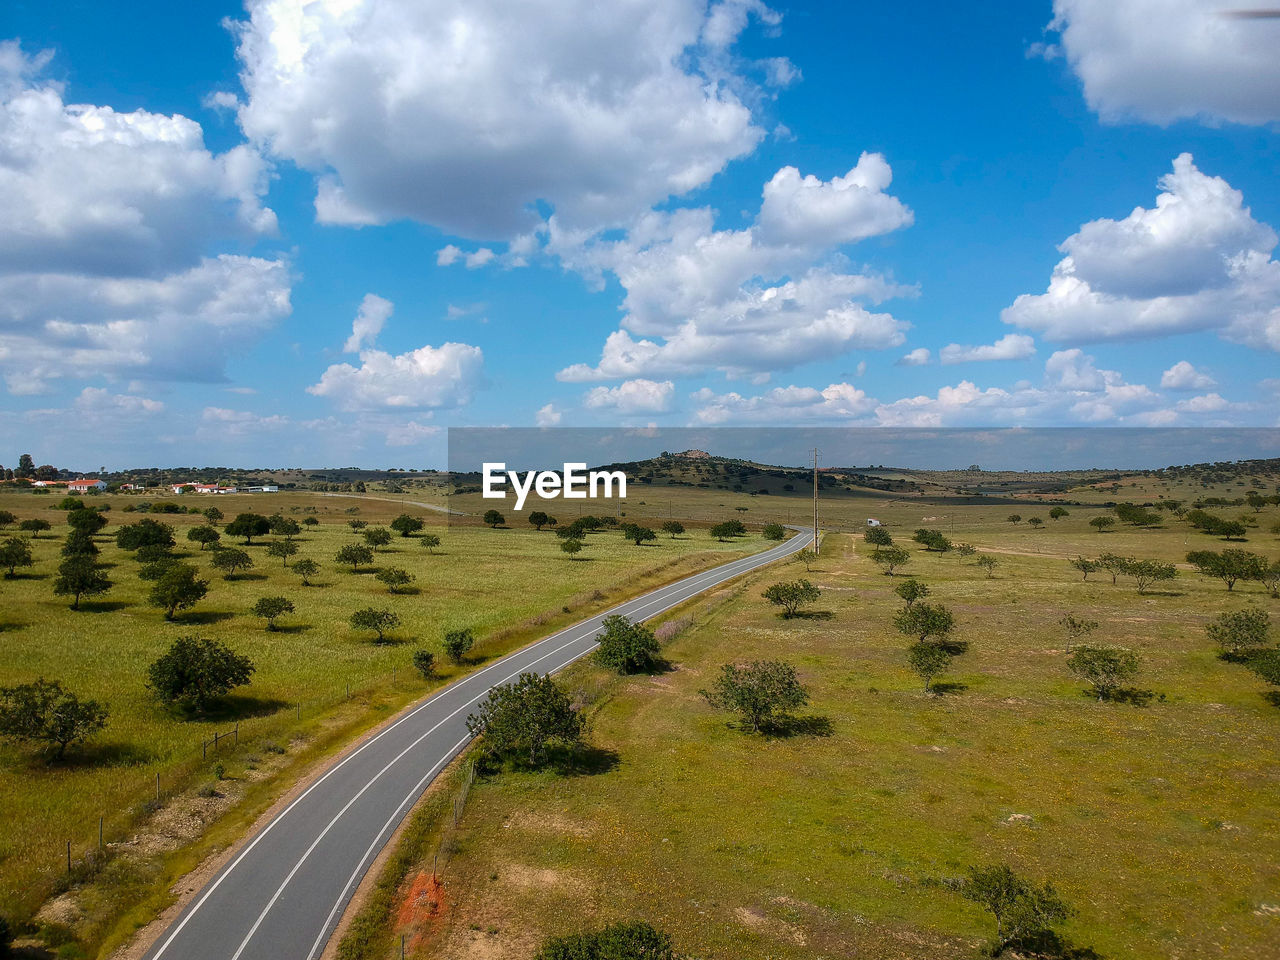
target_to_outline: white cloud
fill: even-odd
[[[1138,339],[1211,329],[1233,341],[1280,351],[1280,263],[1270,258],[1278,238],[1270,227],[1253,220],[1241,194],[1220,178],[1207,176],[1197,169],[1188,153],[1174,160],[1173,172],[1160,179],[1161,192],[1153,209],[1136,208],[1124,221],[1101,219],[1087,224],[1059,247],[1068,255],[1056,265],[1046,294],[1020,296],[1001,314],[1005,323],[1040,332],[1049,341],[1082,343],[1116,339]]]
[[[903,366],[920,366],[927,365],[931,360],[931,351],[927,348],[921,347],[916,348],[899,358],[896,365]]]
[[[1198,370],[1189,361],[1183,360],[1178,362],[1163,372],[1160,385],[1162,389],[1186,391],[1212,388],[1217,385],[1213,378]]]
[[[552,220],[547,249],[559,255],[566,265],[591,277],[612,271],[626,292],[622,329],[608,336],[599,365],[575,364],[557,374],[562,381],[690,375],[715,368],[737,376],[778,370],[857,349],[881,349],[901,344],[908,325],[885,313],[871,313],[864,304],[917,293],[880,276],[841,272],[842,259],[831,255],[831,245],[896,229],[909,221],[909,211],[879,190],[888,185],[888,167],[877,155],[865,155],[839,188],[830,183],[779,174],[766,186],[761,216],[769,209],[769,229],[759,222],[743,230],[715,230],[713,212],[705,208],[650,214],[638,219],[622,241],[600,242],[563,230]]]
[[[448,341],[437,348],[429,345],[396,356],[373,348],[360,353],[361,366],[356,367],[346,363],[332,365],[325,370],[317,384],[307,388],[310,394],[330,398],[343,410],[412,409],[454,407],[468,403],[481,378],[484,357],[479,347]]]
[[[1055,0],[1052,29],[1059,31],[1068,62],[1083,84],[1086,101],[1108,122],[1138,119],[1162,125],[1181,119],[1225,120],[1245,124],[1267,124],[1280,120],[1280,57],[1276,57],[1277,35],[1269,22],[1221,16],[1222,11],[1250,5],[1218,0]]]
[[[833,246],[891,232],[913,224],[913,214],[900,200],[884,192],[892,181],[891,169],[882,155],[863,153],[856,166],[843,176],[825,182],[812,175],[802,177],[796,167],[781,168],[764,187],[762,204],[757,222],[760,241],[767,244],[814,246]]]
[[[1033,337],[1022,334],[1007,334],[993,344],[976,346],[970,346],[953,343],[940,350],[940,362],[945,365],[969,362],[979,362],[1026,359],[1036,354]]]
[[[1181,412],[1200,413],[1219,412],[1227,409],[1232,405],[1216,392],[1194,397],[1176,403],[1176,409]]]
[[[801,71],[786,57],[767,58],[763,63],[766,75],[766,82],[770,87],[785,88],[799,81],[802,77]]]
[[[400,447],[415,446],[439,436],[443,431],[442,427],[433,425],[421,424],[413,420],[402,423],[394,424],[386,428],[385,437],[387,447]]]
[[[201,126],[188,118],[142,111],[118,112],[107,106],[63,103],[61,86],[38,79],[38,70],[49,58],[27,58],[14,41],[0,43],[0,224],[0,272],[76,273],[159,277],[197,262],[211,239],[249,238],[276,232],[276,215],[261,205],[268,173],[260,157],[246,145],[216,155],[205,148]]]
[[[791,386],[773,389],[760,396],[744,396],[735,392],[716,394],[705,387],[691,395],[696,404],[695,417],[697,422],[708,424],[736,422],[775,424],[808,421],[848,421],[862,419],[875,408],[876,402],[863,391],[847,383],[835,383],[821,390],[809,387]]]
[[[731,160],[752,151],[763,135],[737,92],[749,86],[743,76],[723,73],[728,58],[715,52],[732,44],[752,14],[768,23],[777,17],[762,4],[720,3],[707,10],[702,0],[621,0],[604,6],[584,0],[515,4],[494,0],[440,0],[430,5],[407,0],[251,0],[248,21],[237,25],[242,82],[248,95],[238,117],[251,141],[317,175],[317,214],[322,221],[363,225],[411,217],[464,237],[508,239],[536,222],[533,204],[548,203],[564,223],[595,228],[625,222],[642,209],[705,184]]]
[[[467,269],[476,269],[485,265],[494,259],[495,254],[492,249],[485,247],[468,254],[465,260],[465,265]]]
[[[103,388],[85,387],[73,402],[80,415],[95,418],[106,416],[117,417],[140,417],[162,413],[166,409],[163,402],[141,396],[114,394]]]
[[[290,280],[287,265],[279,261],[224,255],[162,279],[97,277],[66,274],[22,274],[0,277],[0,370],[13,393],[34,393],[46,390],[48,381],[60,378],[106,376],[147,380],[221,381],[228,358],[256,341],[270,326],[290,313]]]
[[[357,353],[365,346],[372,346],[394,310],[394,303],[372,293],[367,293],[363,299],[353,323],[351,336],[344,342],[343,353]]]
[[[464,253],[455,245],[449,244],[437,251],[436,258],[437,265],[442,266],[449,266],[456,262]]]
[[[659,382],[643,378],[628,380],[612,388],[601,386],[591,389],[584,397],[584,406],[590,409],[608,409],[623,414],[664,412],[670,409],[670,404],[674,394],[674,383],[670,380]]]
[[[535,419],[536,426],[541,427],[551,427],[558,426],[562,419],[562,413],[555,407],[553,403],[547,403],[536,412]]]

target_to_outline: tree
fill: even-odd
[[[201,525],[192,528],[188,531],[187,536],[188,540],[199,543],[202,551],[209,545],[219,543],[221,536],[218,531],[211,525]]]
[[[500,525],[505,524],[505,519],[502,513],[493,508],[484,513],[483,518],[484,523],[495,529]]]
[[[952,549],[952,544],[940,531],[921,528],[916,530],[913,536],[913,541],[922,544],[928,551],[945,553]]]
[[[1233,590],[1235,583],[1239,580],[1262,579],[1268,565],[1265,558],[1251,552],[1236,548],[1227,548],[1220,552],[1201,550],[1188,552],[1185,559],[1203,575],[1215,577],[1222,580],[1229,591]]]
[[[909,667],[924,681],[924,692],[929,693],[933,679],[944,672],[950,664],[952,657],[943,648],[933,643],[919,642],[910,645],[907,655]]]
[[[343,545],[335,556],[335,561],[340,564],[350,565],[354,573],[361,564],[372,564],[374,557],[369,547],[355,543]]]
[[[424,680],[428,680],[433,677],[435,668],[435,657],[433,652],[423,649],[414,650],[412,661],[416,669],[418,669]]]
[[[1096,561],[1078,556],[1070,562],[1072,567],[1082,573],[1082,579],[1087,581],[1089,574],[1095,572],[1100,568]]]
[[[314,516],[305,516],[302,522],[303,525],[310,527],[318,526],[320,522],[318,518]]]
[[[914,638],[919,642],[931,642],[940,646],[949,638],[955,627],[954,615],[942,604],[931,604],[921,601],[901,609],[894,617],[895,627],[903,634]]]
[[[283,565],[287,569],[289,558],[299,552],[299,544],[289,539],[272,541],[268,546],[267,551],[268,555],[272,557],[278,557],[282,559]]]
[[[392,530],[407,538],[423,529],[425,525],[425,521],[420,518],[407,514],[401,514],[394,519],[389,525]]]
[[[926,584],[913,578],[909,578],[894,587],[894,591],[904,602],[909,608],[915,601],[922,599],[930,594],[930,590]]]
[[[277,618],[287,613],[293,613],[295,608],[292,602],[285,597],[280,596],[260,597],[254,605],[251,612],[255,616],[265,620],[269,631],[277,630],[275,623]]]
[[[1090,526],[1094,527],[1099,533],[1103,533],[1109,528],[1115,525],[1116,519],[1110,516],[1097,516],[1092,518],[1088,521]]]
[[[1126,572],[1134,578],[1137,586],[1137,592],[1142,595],[1151,584],[1158,582],[1165,582],[1176,578],[1177,570],[1173,564],[1150,559],[1129,562]]]
[[[368,607],[354,612],[349,619],[350,626],[354,629],[361,630],[371,630],[375,632],[376,638],[375,642],[379,644],[386,642],[386,632],[399,626],[401,622],[400,617],[391,610]]]
[[[685,532],[685,527],[681,522],[674,520],[668,520],[662,524],[661,528],[663,532],[667,533],[673,539]]]
[[[863,536],[865,542],[874,546],[889,546],[893,544],[893,538],[887,529],[882,526],[874,526],[866,529]]]
[[[1264,569],[1259,573],[1258,580],[1269,593],[1272,598],[1276,598],[1280,597],[1280,559]]]
[[[14,579],[16,575],[16,567],[28,567],[33,565],[32,551],[26,538],[11,536],[0,542],[0,566],[6,570],[5,579]]]
[[[1248,668],[1266,682],[1272,685],[1280,686],[1280,649],[1268,648],[1254,653],[1245,661]]]
[[[753,733],[772,728],[782,723],[791,712],[807,703],[809,699],[808,693],[800,682],[793,666],[781,661],[754,661],[746,666],[725,664],[711,690],[699,691],[712,707],[737,713],[743,722]]]
[[[1133,562],[1131,558],[1127,558],[1109,553],[1103,553],[1096,562],[1098,567],[1111,575],[1113,585],[1115,584],[1119,575],[1127,572],[1129,565]]]
[[[996,925],[995,940],[989,952],[994,957],[1010,946],[1032,937],[1052,930],[1053,926],[1072,916],[1074,911],[1064,903],[1050,884],[1038,886],[1018,877],[1006,864],[983,868],[970,868],[968,876],[956,887],[962,897],[983,907],[993,916]]]
[[[190,608],[207,594],[208,582],[197,577],[198,570],[189,564],[173,562],[153,586],[148,598],[150,605],[165,609],[165,620],[173,620],[177,611]]]
[[[251,545],[253,536],[264,536],[270,532],[270,522],[266,517],[253,513],[241,513],[230,523],[225,528],[225,532],[230,536],[243,537],[246,545]]]
[[[583,542],[575,539],[568,539],[561,541],[560,549],[572,559],[576,559],[576,555],[583,549]]]
[[[61,552],[62,557],[82,556],[93,557],[98,555],[100,551],[91,534],[81,530],[72,529],[66,537]]]
[[[469,628],[447,631],[444,636],[442,643],[443,649],[447,657],[456,665],[462,665],[466,654],[474,647],[474,636]]]
[[[1122,647],[1081,645],[1073,648],[1067,662],[1068,669],[1077,676],[1092,684],[1099,701],[1113,697],[1123,683],[1137,675],[1139,668],[1139,659],[1133,651]]]
[[[659,645],[653,632],[621,615],[610,615],[602,621],[603,630],[596,655],[601,662],[619,674],[628,674],[652,671],[659,661]]]
[[[1035,529],[1039,529],[1044,523],[1043,519],[1037,516],[1033,516],[1027,520],[1029,525]]]
[[[215,506],[211,506],[202,511],[203,515],[206,519],[209,525],[217,525],[221,523],[224,518],[223,512]]]
[[[210,563],[213,567],[223,572],[225,579],[232,580],[240,571],[251,569],[254,565],[254,559],[245,551],[233,548],[225,548],[215,552]]]
[[[277,513],[268,518],[270,534],[277,536],[282,536],[289,540],[301,533],[301,528],[297,521]]]
[[[354,532],[358,532],[364,529],[367,525],[367,521],[356,519],[349,519],[347,522],[350,529]]]
[[[1097,629],[1100,624],[1096,621],[1079,618],[1069,614],[1059,619],[1058,623],[1063,629],[1069,640],[1073,641],[1087,635]]]
[[[154,546],[173,547],[175,543],[173,527],[151,518],[145,518],[137,522],[120,527],[116,532],[117,546],[123,550],[137,550],[144,546]]]
[[[714,525],[710,529],[710,535],[723,542],[738,536],[744,528],[738,520],[722,522]]]
[[[148,670],[148,686],[158,699],[195,713],[203,713],[212,700],[222,697],[235,688],[249,683],[256,668],[250,658],[238,654],[218,640],[187,636],[176,639],[167,652],[151,664]]]
[[[308,558],[303,558],[295,563],[293,569],[301,578],[302,586],[310,586],[310,578],[315,576],[320,571],[320,567],[318,563],[312,559]]]
[[[762,530],[762,535],[764,539],[772,541],[782,541],[786,535],[785,529],[782,524],[776,523],[765,524]]]
[[[46,520],[39,518],[29,518],[20,521],[19,526],[20,531],[32,533],[33,538],[38,538],[40,532],[51,530],[51,524]]]
[[[70,745],[83,742],[106,726],[109,713],[106,706],[92,699],[81,699],[75,694],[63,688],[60,682],[41,677],[33,682],[0,689],[0,736],[14,741],[41,744],[53,749],[53,759],[61,759]]]
[[[817,560],[817,555],[815,551],[811,549],[802,549],[796,555],[796,559],[804,564],[807,572],[811,571],[811,564]]]
[[[160,544],[144,544],[135,551],[134,558],[137,562],[144,564],[166,561],[172,561],[174,558],[168,546]]]
[[[75,530],[83,531],[92,535],[97,533],[109,523],[101,511],[81,508],[72,510],[67,515],[67,524]]]
[[[104,593],[112,587],[113,583],[99,568],[91,556],[85,555],[76,555],[63,560],[58,569],[58,576],[54,584],[54,594],[74,596],[71,609],[78,610],[81,596],[95,596]]]
[[[570,747],[579,743],[583,735],[584,719],[573,706],[569,697],[551,677],[525,672],[515,682],[493,687],[476,712],[467,718],[467,727],[473,736],[482,736],[485,751],[496,758],[522,761],[536,767],[548,759],[548,747],[556,742]]]
[[[375,578],[388,587],[390,593],[394,594],[413,583],[416,577],[408,571],[401,568],[390,567],[379,571]]]
[[[392,541],[392,534],[387,528],[381,527],[373,527],[363,531],[363,536],[366,543],[376,552],[379,547],[387,547]]]
[[[626,539],[631,541],[638,546],[646,542],[657,540],[657,535],[655,531],[648,527],[634,524],[625,524],[622,528],[622,533]]]
[[[892,576],[896,568],[905,565],[912,559],[909,551],[904,548],[895,546],[877,547],[872,554],[872,561],[885,568],[885,574]]]
[[[645,922],[620,922],[596,931],[546,939],[535,955],[533,960],[634,960],[677,960],[671,938]]]
[[[763,591],[762,596],[772,604],[784,608],[784,617],[789,618],[796,616],[800,606],[816,602],[820,597],[821,591],[805,578],[792,581],[787,581],[774,584]]]
[[[441,545],[441,539],[438,535],[431,533],[426,533],[420,539],[420,545],[430,553]]]
[[[543,511],[539,510],[531,512],[527,518],[529,523],[535,527],[536,531],[540,532],[543,527],[548,525],[551,518],[548,514]]]
[[[10,511],[6,510],[0,510],[0,529],[6,529],[13,524],[16,523],[18,519],[16,515]]]
[[[30,454],[25,453],[20,455],[19,460],[19,464],[15,471],[15,477],[25,479],[34,477],[36,471],[33,459]]]
[[[1257,608],[1223,613],[1205,627],[1208,637],[1222,648],[1224,655],[1235,657],[1249,654],[1269,644],[1270,617],[1266,611]]]
[[[1015,513],[1010,515],[1006,518],[1008,522],[1016,525],[1022,521],[1022,518],[1020,514]]]
[[[1056,521],[1069,515],[1069,511],[1060,506],[1055,506],[1050,509],[1049,514],[1050,518]]]
[[[976,564],[985,569],[988,578],[994,577],[994,570],[998,564],[998,560],[994,556],[987,554],[983,554],[977,559]]]

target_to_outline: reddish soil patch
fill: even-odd
[[[397,917],[397,927],[408,935],[411,947],[415,950],[441,929],[450,907],[444,885],[435,873],[420,870],[411,880],[405,892]]]

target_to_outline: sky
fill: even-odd
[[[1280,427],[1280,262],[1275,260],[1280,214],[1280,21],[1231,18],[1227,0],[1068,0],[970,4],[770,3],[753,0],[529,0],[258,0],[180,4],[147,0],[8,0],[0,10],[0,464],[29,451],[37,461],[84,469],[153,465],[443,467],[447,427]]]

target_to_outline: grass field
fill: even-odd
[[[175,527],[179,550],[211,583],[206,598],[172,624],[145,601],[150,585],[137,578],[137,561],[114,546],[113,530],[143,515],[122,510],[137,497],[100,497],[90,502],[111,504],[110,524],[98,539],[113,589],[102,597],[83,600],[79,612],[52,591],[66,521],[51,496],[0,494],[0,509],[49,520],[55,528],[32,541],[36,563],[0,585],[0,686],[44,677],[61,680],[70,690],[110,705],[109,728],[62,764],[48,765],[29,750],[0,745],[0,913],[27,918],[53,888],[69,840],[77,856],[97,843],[99,817],[106,817],[108,833],[130,827],[139,805],[154,795],[157,773],[169,789],[209,777],[215,760],[199,763],[201,740],[242,720],[247,732],[257,724],[287,742],[301,703],[304,724],[343,708],[347,691],[383,690],[382,710],[421,696],[431,687],[412,671],[411,654],[419,646],[438,652],[444,629],[471,627],[479,640],[472,656],[477,660],[505,652],[643,588],[765,546],[758,537],[722,544],[699,532],[637,548],[614,533],[592,534],[582,560],[566,560],[555,537],[527,526],[492,530],[473,522],[445,527],[443,515],[400,502],[297,494],[220,496],[215,503],[229,519],[241,511],[318,517],[320,526],[304,527],[296,560],[310,556],[324,568],[311,587],[265,551],[269,536],[244,548],[256,559],[254,569],[228,581],[209,566],[213,554],[186,540],[186,530],[205,521],[194,515],[159,515]],[[179,635],[214,636],[255,661],[254,679],[213,716],[185,720],[156,703],[145,687],[145,668]],[[405,511],[422,516],[444,543],[431,554],[414,538],[396,539],[357,575],[333,562],[340,545],[358,539],[345,522],[354,516],[377,525]],[[403,619],[392,644],[376,645],[346,624],[352,610],[368,605],[393,608]],[[248,612],[257,597],[285,594],[297,607],[273,633]],[[373,577],[376,568],[403,566],[417,576],[412,594],[392,595]],[[463,670],[442,662],[439,684]]]
[[[621,680],[584,661],[563,677],[590,709],[592,744],[618,753],[617,766],[598,774],[506,773],[476,782],[458,832],[440,912],[402,907],[394,921],[422,958],[528,958],[542,938],[626,918],[645,918],[670,931],[683,952],[702,958],[970,957],[993,930],[982,912],[938,884],[975,864],[1005,862],[1031,879],[1052,881],[1079,913],[1062,930],[1074,944],[1115,960],[1146,958],[1264,960],[1280,956],[1280,710],[1265,698],[1266,684],[1244,668],[1220,660],[1203,627],[1216,613],[1257,605],[1280,615],[1280,605],[1253,583],[1226,589],[1182,566],[1178,579],[1139,596],[1131,582],[1093,575],[1084,583],[1067,559],[1104,552],[1181,561],[1187,549],[1239,546],[1277,559],[1276,507],[1265,509],[1247,544],[1223,544],[1168,518],[1165,528],[1097,534],[1086,523],[1098,510],[1079,508],[1038,530],[1007,522],[1010,506],[942,506],[887,499],[874,508],[902,543],[917,526],[933,526],[998,558],[993,579],[968,559],[914,550],[905,573],[921,578],[959,618],[958,637],[972,644],[948,675],[949,693],[927,697],[904,661],[907,642],[891,625],[899,603],[859,535],[833,534],[808,577],[823,590],[817,616],[783,620],[759,596],[775,580],[807,575],[799,562],[753,574],[668,616],[693,622],[667,649],[674,671]],[[698,696],[722,663],[779,657],[794,663],[813,696],[807,712],[831,722],[830,736],[754,737],[736,731]],[[1091,640],[1132,647],[1143,661],[1136,685],[1154,695],[1148,705],[1095,701],[1065,667],[1067,639],[1056,622],[1067,613],[1101,622]],[[864,503],[823,505],[838,526],[857,526]]]

